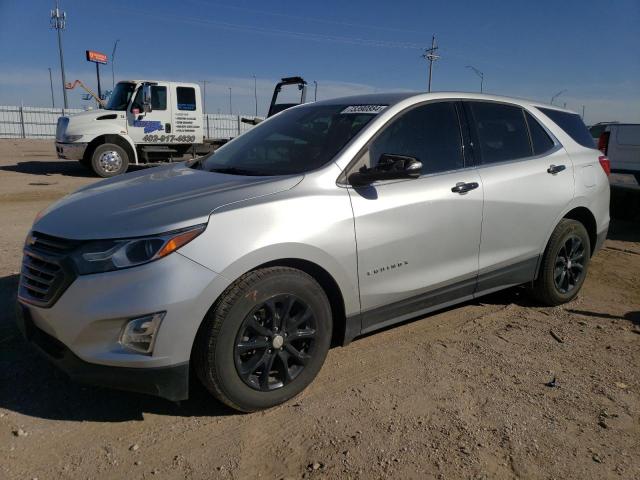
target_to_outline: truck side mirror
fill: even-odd
[[[149,84],[144,84],[143,87],[142,95],[143,99],[143,109],[144,113],[148,113],[152,111],[151,96],[151,85]]]

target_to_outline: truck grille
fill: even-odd
[[[79,246],[79,242],[55,237],[35,232],[31,232],[25,244],[19,291],[19,299],[25,302],[43,307],[51,307],[76,277],[75,273],[69,257],[70,253]]]

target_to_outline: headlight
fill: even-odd
[[[110,240],[88,242],[72,256],[79,275],[105,272],[139,265],[163,258],[188,243],[204,231],[206,225],[199,225],[194,227],[152,236],[128,239]]]
[[[82,138],[82,135],[65,135],[64,137],[64,141],[67,143],[74,142]]]

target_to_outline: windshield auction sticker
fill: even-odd
[[[352,105],[354,106],[349,106],[339,113],[343,114],[377,114],[384,110],[388,106],[384,105]]]

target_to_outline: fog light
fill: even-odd
[[[157,332],[164,317],[167,312],[158,312],[129,320],[123,329],[119,341],[124,347],[139,353],[150,355],[153,350]]]

